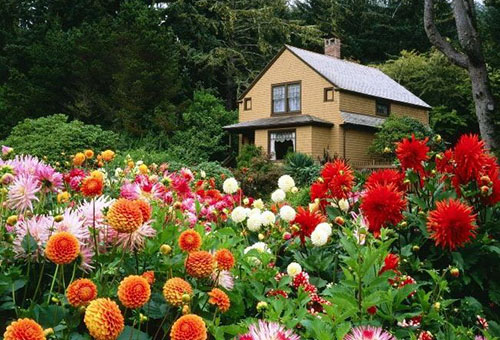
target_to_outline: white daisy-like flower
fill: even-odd
[[[287,267],[287,274],[291,277],[293,277],[301,273],[302,272],[302,268],[301,265],[296,262],[291,262]]]
[[[338,206],[342,211],[346,212],[349,210],[350,204],[349,206],[349,201],[346,199],[343,198],[338,201]]]
[[[281,189],[277,189],[272,193],[271,198],[273,202],[278,203],[284,201],[286,197],[286,192]]]
[[[296,211],[291,207],[287,205],[285,205],[280,208],[280,212],[279,213],[281,218],[286,221],[289,222],[294,220],[296,216]]]
[[[285,192],[289,192],[295,185],[294,179],[290,176],[288,175],[284,175],[280,177],[278,181],[278,187],[284,191]]]
[[[276,219],[275,215],[270,211],[266,210],[261,215],[262,224],[265,226],[269,226],[274,224]]]
[[[223,184],[223,191],[227,194],[232,194],[236,193],[239,188],[239,187],[238,183],[235,178],[231,177],[231,178],[226,179]]]

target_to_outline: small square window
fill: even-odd
[[[381,101],[377,100],[376,103],[376,114],[382,116],[389,116],[390,114],[390,103],[386,101]]]
[[[332,88],[325,88],[324,91],[324,100],[325,102],[330,101],[334,101],[334,89]]]
[[[244,101],[244,110],[251,110],[252,108],[252,102],[251,98],[245,98]]]

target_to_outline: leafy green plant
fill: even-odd
[[[298,152],[286,154],[284,169],[285,173],[293,177],[297,185],[302,186],[306,185],[310,185],[319,175],[321,166],[315,162],[311,156]]]

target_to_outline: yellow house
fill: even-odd
[[[327,39],[325,43],[325,55],[286,45],[281,50],[269,63],[239,98],[239,123],[223,127],[228,131],[239,134],[239,146],[250,143],[262,147],[274,161],[282,159],[287,152],[291,150],[311,155],[314,159],[321,159],[325,153],[347,159],[354,167],[375,164],[376,160],[368,151],[377,128],[391,114],[398,116],[410,116],[428,125],[430,106],[378,69],[340,59],[341,42],[337,39]]]

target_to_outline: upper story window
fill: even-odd
[[[324,100],[325,102],[330,101],[334,101],[334,91],[333,87],[329,87],[331,88],[324,88]]]
[[[251,98],[245,98],[244,101],[244,110],[251,110],[252,108],[252,102]]]
[[[390,104],[388,101],[378,100],[376,102],[376,114],[382,116],[389,116],[390,114]]]
[[[272,113],[296,113],[300,112],[301,108],[301,84],[296,82],[294,83],[289,83],[277,85],[272,85]]]

